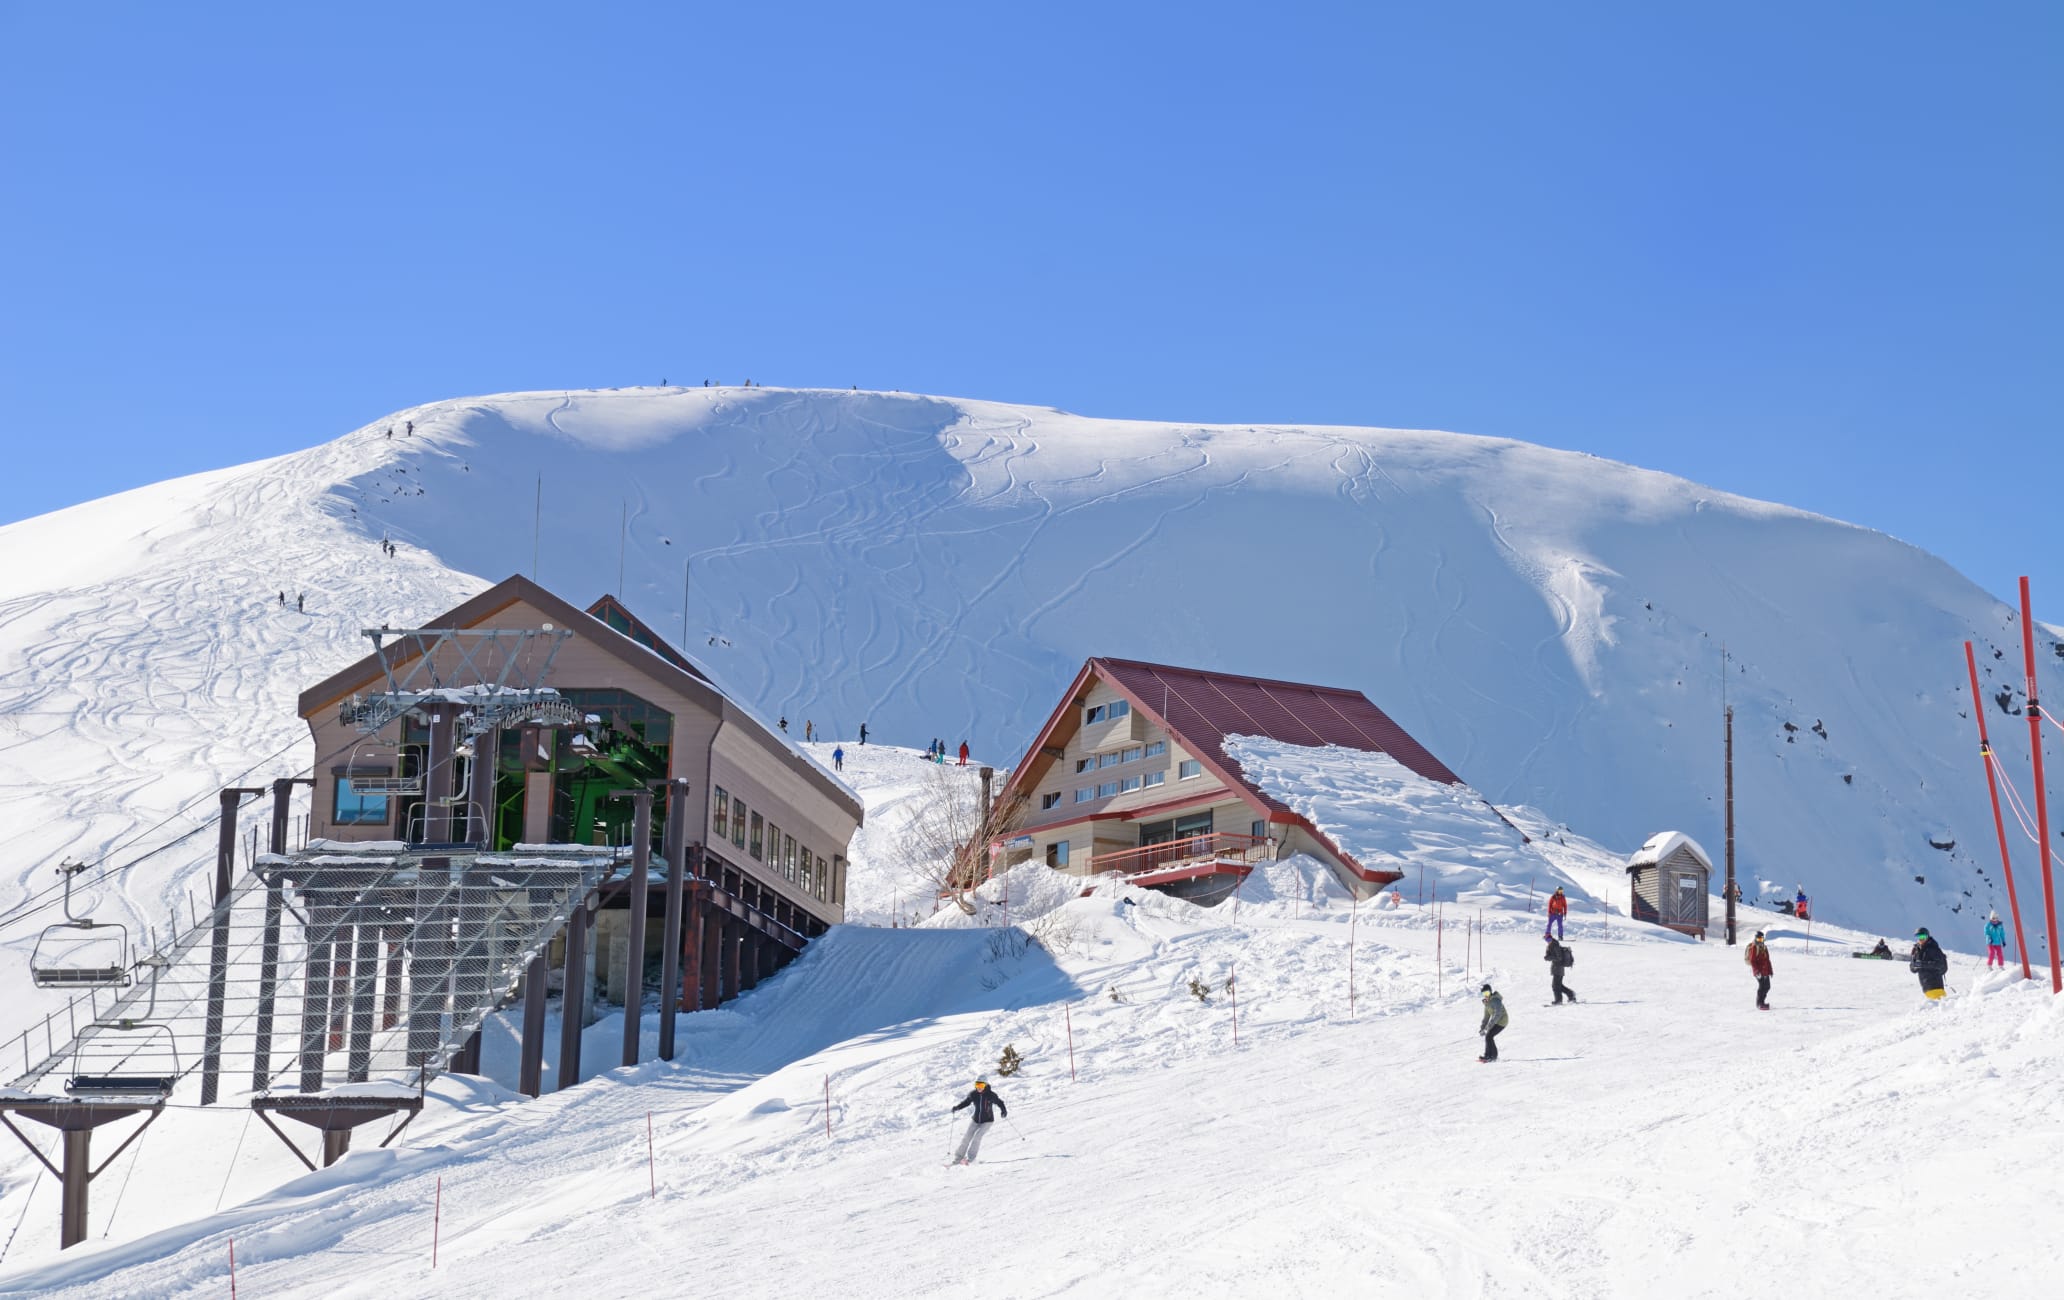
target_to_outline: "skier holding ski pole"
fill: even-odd
[[[956,1165],[970,1165],[974,1163],[988,1127],[999,1114],[1007,1117],[1007,1107],[989,1086],[985,1076],[977,1080],[969,1094],[951,1109],[955,1112],[968,1107],[973,1107],[970,1123],[958,1146],[950,1163]]]

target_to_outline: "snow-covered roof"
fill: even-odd
[[[1713,862],[1697,842],[1682,832],[1668,831],[1659,833],[1649,838],[1628,860],[1628,868],[1635,868],[1655,865],[1666,859],[1680,848],[1688,846],[1700,863],[1710,869]]]

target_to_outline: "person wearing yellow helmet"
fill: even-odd
[[[1007,1108],[984,1077],[976,1080],[969,1094],[952,1108],[953,1113],[972,1106],[971,1121],[955,1152],[951,1163],[955,1165],[970,1165],[975,1162],[980,1146],[989,1126],[998,1115],[1007,1116]]]

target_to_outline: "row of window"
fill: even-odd
[[[1106,753],[1086,756],[1077,760],[1075,769],[1078,773],[1089,770],[1114,766],[1122,763],[1161,756],[1167,752],[1167,741],[1157,739],[1142,746],[1133,746]]]
[[[1116,780],[1079,788],[1074,791],[1074,802],[1079,803],[1112,797],[1146,788],[1156,787],[1165,784],[1167,772],[1163,770],[1139,775],[1126,776]]]
[[[784,880],[811,896],[827,902],[841,901],[844,859],[836,854],[830,861],[797,843],[796,839],[720,787],[713,788],[711,821],[714,838],[730,842],[779,873]]]
[[[1087,711],[1085,718],[1085,725],[1109,721],[1128,716],[1130,712],[1130,703],[1121,699],[1107,704],[1090,707]]]

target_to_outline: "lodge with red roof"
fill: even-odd
[[[1011,810],[1016,835],[1009,846],[1012,861],[1039,858],[1057,870],[1088,876],[1115,871],[1140,884],[1208,903],[1222,898],[1259,863],[1301,853],[1321,861],[1347,888],[1364,897],[1401,876],[1386,864],[1359,862],[1311,822],[1248,780],[1224,748],[1228,736],[1253,735],[1297,745],[1340,747],[1389,755],[1425,779],[1453,786],[1461,780],[1360,692],[1110,658],[1089,659],[1004,786],[998,807]]]

